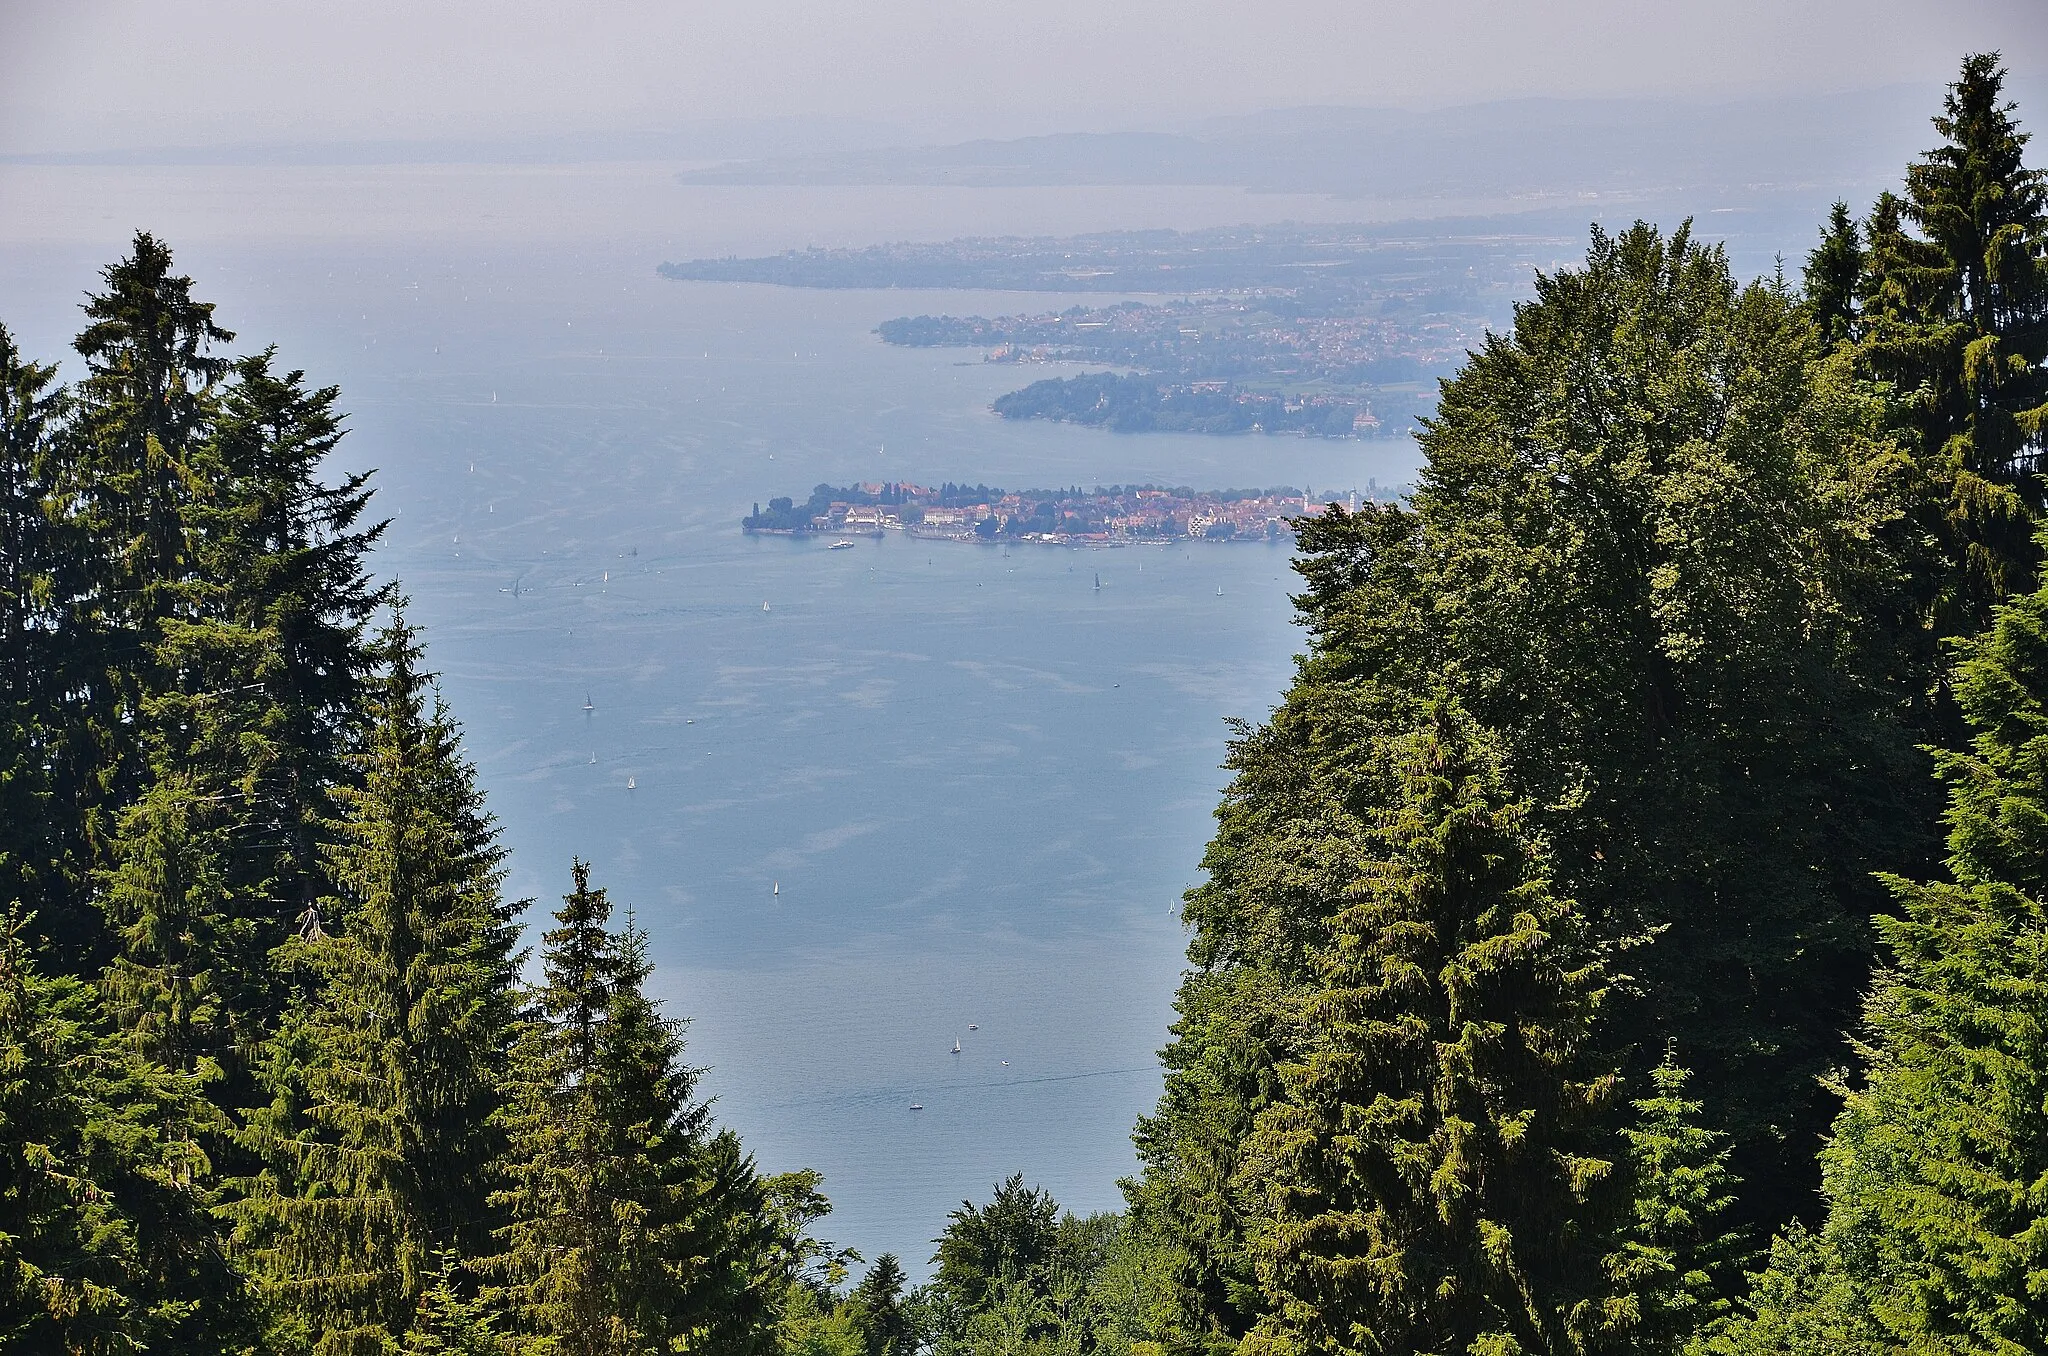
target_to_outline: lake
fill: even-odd
[[[794,291],[657,279],[662,258],[914,237],[1371,216],[1359,203],[1198,190],[683,189],[659,166],[583,169],[0,169],[0,316],[37,357],[65,355],[78,296],[135,225],[163,233],[244,345],[279,344],[281,361],[341,387],[352,430],[342,464],[378,467],[378,508],[393,520],[379,566],[402,579],[511,850],[511,885],[545,920],[578,854],[651,937],[657,990],[688,1030],[717,1112],[771,1171],[817,1167],[836,1206],[822,1233],[922,1274],[948,1210],[1018,1170],[1079,1212],[1116,1207],[1134,1118],[1151,1106],[1185,940],[1176,910],[1210,834],[1230,718],[1259,721],[1284,690],[1295,649],[1287,550],[1262,543],[1092,550],[861,539],[853,550],[738,531],[751,503],[849,480],[975,481],[1011,487],[1149,481],[1211,488],[1303,484],[1332,497],[1413,476],[1413,443],[1136,435],[994,419],[987,404],[1026,376],[967,351],[886,349],[871,331],[895,314],[1048,309],[1052,295]]]

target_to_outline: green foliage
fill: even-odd
[[[1504,790],[1547,846],[1548,873],[1597,940],[1656,939],[1635,953],[1610,1019],[1636,1050],[1616,1067],[1645,1077],[1665,1039],[1679,1037],[1696,1069],[1705,1123],[1731,1132],[1731,1164],[1747,1184],[1735,1214],[1773,1228],[1811,1200],[1814,1150],[1832,1109],[1815,1080],[1835,1064],[1870,961],[1868,918],[1883,901],[1868,872],[1929,859],[1931,808],[1903,715],[1933,683],[1900,541],[1918,473],[1886,435],[1886,406],[1839,355],[1824,355],[1801,304],[1776,285],[1737,285],[1720,251],[1640,225],[1616,238],[1596,234],[1583,268],[1538,279],[1537,296],[1450,381],[1423,440],[1429,459],[1411,506],[1327,512],[1299,524],[1300,615],[1310,640],[1292,689],[1264,727],[1240,730],[1203,884],[1186,899],[1193,939],[1158,1110],[1137,1128],[1145,1174],[1133,1201],[1187,1255],[1185,1282],[1217,1333],[1240,1337],[1271,1305],[1247,1248],[1244,1203],[1231,1188],[1258,1117],[1293,1096],[1280,1067],[1299,1056],[1300,1010],[1328,985],[1321,964],[1402,790],[1401,748],[1439,691],[1493,734]]]
[[[331,934],[312,910],[284,956],[305,966],[316,985],[312,1004],[285,1023],[273,1057],[271,1105],[252,1113],[246,1140],[268,1165],[231,1210],[238,1242],[292,1329],[303,1329],[323,1352],[375,1351],[400,1334],[425,1287],[436,1248],[483,1244],[490,1169],[500,1142],[494,1122],[515,1010],[516,932],[499,892],[502,855],[450,718],[429,689],[414,631],[400,619],[381,640],[384,668],[370,745],[358,756],[363,783],[341,793],[347,809],[330,856],[337,888]]]
[[[1943,636],[1966,635],[1986,625],[1993,604],[2031,589],[2040,559],[2033,528],[2043,506],[2040,458],[2048,411],[2048,178],[2023,163],[2026,140],[2003,93],[2005,74],[1994,53],[1967,57],[1934,125],[1943,142],[1907,169],[1903,197],[1885,194],[1867,222],[1869,276],[1864,283],[1863,354],[1870,372],[1894,386],[1935,490],[1930,517],[1948,560],[1932,623]]]
[[[1797,1220],[1773,1241],[1765,1270],[1754,1275],[1745,1311],[1689,1351],[1695,1356],[1891,1356],[1898,1351],[1872,1319],[1861,1287],[1847,1275],[1833,1240],[1810,1232]]]
[[[1708,1331],[1731,1311],[1732,1274],[1744,1260],[1741,1234],[1723,1231],[1719,1222],[1734,1202],[1738,1184],[1728,1167],[1727,1136],[1700,1124],[1702,1105],[1683,1096],[1690,1073],[1676,1065],[1670,1049],[1649,1076],[1654,1095],[1635,1101],[1636,1118],[1622,1129],[1634,1199],[1633,1219],[1618,1249],[1605,1262],[1619,1293],[1609,1304],[1609,1322],[1627,1335],[1631,1351],[1679,1352],[1693,1335]]]
[[[807,1287],[795,1291],[780,1321],[776,1347],[783,1356],[868,1356],[868,1340],[859,1312],[849,1303],[827,1304],[826,1300]]]
[[[515,1332],[548,1339],[565,1356],[634,1352],[684,1344],[737,1353],[761,1349],[774,1340],[773,1298],[793,1277],[775,1268],[775,1233],[762,1183],[729,1132],[714,1133],[695,1093],[697,1072],[682,1062],[682,1032],[645,993],[645,940],[637,929],[609,930],[610,904],[580,860],[573,865],[574,884],[543,943],[543,980],[516,1043],[502,1124],[507,1141],[493,1206],[508,1218],[498,1231],[502,1251],[487,1263]]]
[[[1793,1251],[1761,1283],[1756,1329],[1787,1322],[1784,1292],[1827,1301],[1900,1349],[1998,1353],[2037,1351],[2048,1345],[2048,1319],[2039,1300],[2048,1273],[2048,1207],[2038,1186],[2048,1174],[2048,926],[2048,879],[2042,849],[2048,826],[2048,590],[2003,606],[1988,634],[1966,648],[1957,672],[1957,699],[1975,734],[1970,751],[1940,760],[1950,791],[1949,881],[1891,881],[1901,911],[1878,921],[1892,966],[1880,974],[1865,1010],[1865,1078],[1848,1096],[1823,1159],[1829,1212],[1814,1262]]]
[[[1858,227],[1845,202],[1839,200],[1832,206],[1828,224],[1823,228],[1821,243],[1808,254],[1804,271],[1805,295],[1822,343],[1832,345],[1853,337],[1856,328],[1858,298],[1867,260]]]
[[[1495,751],[1449,699],[1431,703],[1419,728],[1394,750],[1398,795],[1379,813],[1353,880],[1336,902],[1328,941],[1313,949],[1317,984],[1292,996],[1285,1010],[1277,1097],[1258,1113],[1236,1180],[1249,1216],[1249,1249],[1268,1303],[1243,1350],[1261,1352],[1502,1351],[1561,1352],[1584,1349],[1601,1327],[1605,1253],[1627,1199],[1617,1189],[1610,1107],[1620,1080],[1588,1047],[1608,980],[1570,904],[1551,895],[1525,810],[1504,795]]]
[[[204,1057],[232,1065],[280,1015],[287,994],[269,954],[325,889],[319,853],[325,825],[338,813],[337,790],[360,775],[345,762],[370,717],[365,679],[374,660],[362,631],[380,593],[365,584],[363,557],[377,532],[353,529],[367,498],[359,476],[331,489],[318,483],[314,469],[340,438],[332,391],[305,393],[298,373],[278,379],[266,354],[239,362],[189,463],[200,485],[181,508],[192,569],[150,647],[164,685],[140,697],[145,790],[118,818],[101,905],[118,950],[106,978],[117,1011],[142,1041],[167,1041],[158,1056],[176,1062]],[[175,1016],[195,1004],[179,992],[203,972],[209,990],[204,1012]]]
[[[59,613],[56,578],[66,551],[47,506],[57,438],[68,402],[64,392],[52,389],[57,369],[25,359],[5,326],[0,326],[0,899],[57,898],[69,869],[66,858],[74,848],[59,830],[52,769],[64,762],[61,745],[65,727],[56,704],[57,653],[53,638]]]
[[[502,1356],[506,1349],[497,1330],[497,1315],[483,1299],[462,1292],[459,1262],[453,1252],[442,1252],[432,1285],[422,1292],[400,1348],[404,1356]]]
[[[735,1138],[711,1127],[671,1024],[645,996],[644,939],[586,927],[579,981],[589,1020],[566,1037],[546,997],[522,1020],[513,910],[500,899],[502,852],[452,720],[423,672],[418,636],[401,620],[372,644],[370,621],[394,593],[371,577],[368,475],[321,479],[343,432],[335,392],[278,365],[273,350],[240,357],[163,242],[141,233],[87,301],[83,379],[67,390],[0,330],[0,900],[34,900],[54,980],[35,973],[22,923],[8,923],[0,966],[0,1336],[29,1351],[477,1352],[564,1345],[534,1314],[519,1283],[481,1291],[478,1270],[497,1230],[536,1229],[520,1283],[551,1275],[555,1206],[573,1197],[604,1283],[581,1295],[608,1331],[740,1352],[764,1347],[815,1250],[799,1224],[827,1209],[813,1174],[774,1208]],[[556,1133],[569,1155],[522,1160],[508,1139]],[[900,1307],[878,1289],[874,1323],[902,1351]]]
[[[1059,1206],[1049,1193],[1025,1186],[1021,1172],[997,1186],[991,1201],[982,1207],[967,1201],[951,1213],[934,1258],[937,1282],[969,1309],[982,1308],[999,1285],[1023,1280],[1043,1268],[1051,1256],[1058,1231]]]
[[[192,569],[182,510],[206,484],[193,458],[214,408],[215,385],[227,372],[230,363],[210,350],[235,336],[214,323],[212,305],[192,298],[193,279],[174,274],[171,250],[146,232],[136,234],[130,256],[103,270],[106,292],[89,296],[84,311],[91,322],[74,342],[88,373],[73,391],[78,406],[77,447],[58,486],[81,526],[103,548],[95,554],[104,571],[94,582],[103,586],[98,602],[107,614],[147,627],[170,612]]]
[[[1179,1248],[1146,1228],[1132,1214],[1063,1214],[1049,1193],[1026,1186],[1020,1173],[999,1184],[987,1204],[962,1203],[938,1241],[938,1277],[902,1302],[904,1344],[895,1349],[927,1351],[939,1356],[1055,1355],[1164,1356],[1206,1349],[1181,1276],[1187,1259]],[[857,1312],[881,1263],[852,1295]]]
[[[104,1029],[91,987],[73,978],[40,975],[23,935],[25,918],[11,913],[0,930],[0,1341],[11,1349],[103,1356],[129,1352],[219,1352],[250,1336],[243,1284],[224,1258],[207,1212],[211,1167],[199,1143],[219,1114],[203,1100],[196,1080],[145,1059]]]
[[[1719,251],[1639,226],[1613,240],[1596,236],[1584,270],[1543,278],[1510,337],[1495,337],[1445,389],[1417,504],[1429,557],[1444,562],[1422,586],[1434,600],[1459,695],[1478,720],[1501,732],[1509,765],[1553,843],[1558,881],[1607,935],[1657,934],[1638,960],[1646,1036],[1682,1038],[1714,1118],[1731,1128],[1750,1215],[1774,1222],[1805,1205],[1816,1138],[1829,1112],[1814,1078],[1841,1059],[1840,1038],[1868,970],[1871,869],[1923,862],[1928,803],[1912,794],[1919,763],[1897,714],[1929,681],[1902,663],[1882,625],[1904,584],[1876,534],[1903,513],[1896,454],[1878,434],[1879,411],[1824,363],[1793,299],[1773,285],[1736,286]]]
[[[904,1311],[906,1276],[894,1254],[885,1253],[878,1257],[851,1294],[850,1301],[862,1339],[864,1356],[912,1356],[912,1337],[910,1323]]]
[[[118,866],[107,874],[101,907],[113,927],[118,951],[102,979],[110,1013],[140,1050],[173,1067],[190,1070],[214,1063],[237,1037],[223,990],[248,976],[223,977],[221,970],[247,960],[255,928],[229,890],[226,866],[228,851],[220,795],[208,793],[191,775],[166,771],[120,818]]]
[[[215,488],[189,512],[199,575],[189,619],[166,633],[163,662],[186,677],[175,698],[165,697],[159,719],[189,733],[177,759],[213,767],[243,805],[235,859],[238,886],[256,894],[272,946],[291,919],[326,892],[321,859],[324,826],[339,813],[335,790],[357,779],[348,759],[369,721],[377,654],[365,640],[371,617],[391,592],[369,583],[367,557],[384,526],[361,524],[369,499],[366,472],[327,486],[317,472],[342,437],[334,387],[308,391],[301,372],[277,373],[269,350],[234,363],[203,453]]]

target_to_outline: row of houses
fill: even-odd
[[[1291,533],[1290,519],[1321,513],[1324,504],[1308,493],[1192,494],[1156,489],[1081,492],[1013,493],[968,505],[919,502],[920,487],[902,486],[902,502],[890,504],[835,502],[811,520],[815,531],[859,533],[903,531],[912,536],[943,538],[1002,537],[1035,541],[1101,542],[1203,538],[1269,538]]]

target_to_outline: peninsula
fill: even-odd
[[[1437,386],[1530,292],[1532,278],[1570,244],[1547,234],[1476,222],[1423,235],[1399,226],[1284,225],[1191,231],[1121,231],[1060,238],[971,238],[663,264],[660,273],[674,280],[766,283],[813,288],[965,288],[1093,294],[1092,303],[993,316],[907,315],[882,321],[876,333],[890,346],[978,348],[984,362],[1019,365],[1079,364],[1117,370],[1044,377],[996,399],[998,417],[1082,423],[1115,432],[1260,433],[1343,438],[1404,435],[1434,409]]]

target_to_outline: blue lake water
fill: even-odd
[[[1174,905],[1196,874],[1221,779],[1226,717],[1259,718],[1284,686],[1293,649],[1286,549],[1262,544],[1087,550],[860,539],[855,550],[739,533],[735,520],[756,500],[858,478],[1031,483],[1354,484],[1407,478],[1412,445],[1140,437],[995,421],[985,406],[1017,377],[954,351],[885,350],[868,331],[911,298],[665,283],[636,275],[598,304],[512,321],[500,354],[355,385],[361,444],[402,441],[423,455],[383,477],[400,513],[391,544],[511,841],[521,893],[559,895],[570,853],[581,853],[651,933],[661,991],[693,1019],[691,1044],[726,1119],[772,1168],[812,1165],[826,1173],[836,1239],[922,1263],[948,1208],[1019,1169],[1080,1210],[1114,1205],[1133,1118],[1157,1097],[1156,1064],[1184,942]],[[916,296],[918,309],[1014,307],[1016,298]]]
[[[483,238],[282,240],[200,230],[180,255],[228,326],[342,389],[352,428],[343,461],[379,467],[379,508],[394,518],[380,564],[402,578],[513,854],[511,887],[551,908],[577,854],[651,935],[658,991],[682,1017],[707,1091],[767,1169],[820,1168],[835,1206],[826,1235],[922,1272],[947,1211],[1017,1170],[1078,1211],[1115,1207],[1134,1117],[1151,1106],[1185,940],[1176,910],[1211,830],[1229,718],[1260,719],[1286,684],[1294,649],[1287,550],[1264,544],[1085,550],[861,539],[854,551],[739,532],[750,503],[853,479],[966,480],[1013,486],[1155,481],[1208,487],[1306,484],[1335,495],[1412,476],[1412,443],[1126,435],[994,419],[988,401],[1035,374],[980,364],[974,351],[887,349],[871,330],[893,314],[1041,309],[1050,296],[798,291],[661,281],[652,271],[668,244],[651,236],[599,246]],[[12,242],[0,260],[1,314],[34,353],[58,357],[80,292],[111,247]],[[1045,225],[1187,224],[1142,198],[1110,212],[1084,206]],[[783,244],[767,208],[740,222],[718,218],[693,238]]]

